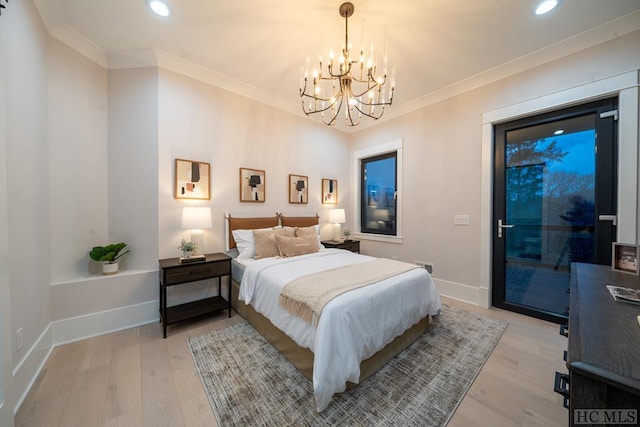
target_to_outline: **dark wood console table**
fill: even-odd
[[[204,261],[189,263],[181,263],[179,258],[164,259],[159,261],[159,303],[160,318],[163,328],[163,337],[166,338],[167,325],[225,309],[229,309],[229,317],[231,317],[231,284],[229,279],[229,290],[227,299],[223,298],[221,292],[221,279],[224,275],[230,278],[231,270],[231,258],[224,253],[207,254]],[[203,299],[173,306],[167,306],[167,287],[181,285],[211,278],[218,278],[218,295],[213,297]]]
[[[640,277],[612,271],[610,266],[576,263],[572,267],[570,301],[567,365],[569,372],[569,413],[570,425],[590,425],[584,422],[593,422],[584,415],[593,415],[592,421],[601,415],[589,412],[590,410],[611,409],[635,409],[640,416],[640,326],[636,317],[640,314],[640,305],[617,301],[612,298],[605,285],[612,284],[640,290]]]

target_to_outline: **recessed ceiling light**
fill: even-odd
[[[165,17],[169,16],[171,13],[171,9],[169,5],[166,1],[162,0],[147,0],[147,3],[150,9],[155,13],[160,16]]]
[[[544,0],[540,2],[535,10],[535,14],[537,15],[541,15],[545,14],[549,12],[555,8],[560,4],[561,0]]]
[[[555,135],[560,135],[564,133],[564,130],[563,129],[559,129],[555,131],[554,134]]]

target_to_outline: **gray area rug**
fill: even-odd
[[[305,426],[328,425],[369,426],[445,426],[506,329],[506,323],[445,305],[440,322],[433,324],[425,334],[371,377],[353,389],[336,396],[327,409],[320,414],[316,412],[312,383],[300,373],[250,325],[245,322],[190,338],[189,343],[195,363],[219,426]]]

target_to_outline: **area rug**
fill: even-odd
[[[245,322],[190,338],[189,343],[196,366],[219,426],[313,426],[334,425],[367,426],[413,425],[420,426],[445,426],[506,329],[506,323],[446,305],[439,323],[434,323],[425,334],[371,377],[353,389],[334,397],[328,408],[321,413],[316,412],[312,383],[300,373],[250,325]]]

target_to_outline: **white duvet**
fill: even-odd
[[[314,394],[318,413],[329,405],[334,394],[345,390],[347,381],[358,383],[360,375],[360,363],[374,354],[425,316],[438,314],[442,307],[439,295],[430,276],[425,269],[419,268],[365,287],[350,291],[335,298],[327,304],[321,314],[317,328],[281,308],[277,302],[280,291],[287,283],[298,277],[332,268],[369,261],[371,257],[337,249],[327,249],[317,253],[289,258],[268,258],[247,262],[238,299],[252,306],[302,347],[309,348],[314,354],[313,379]]]

